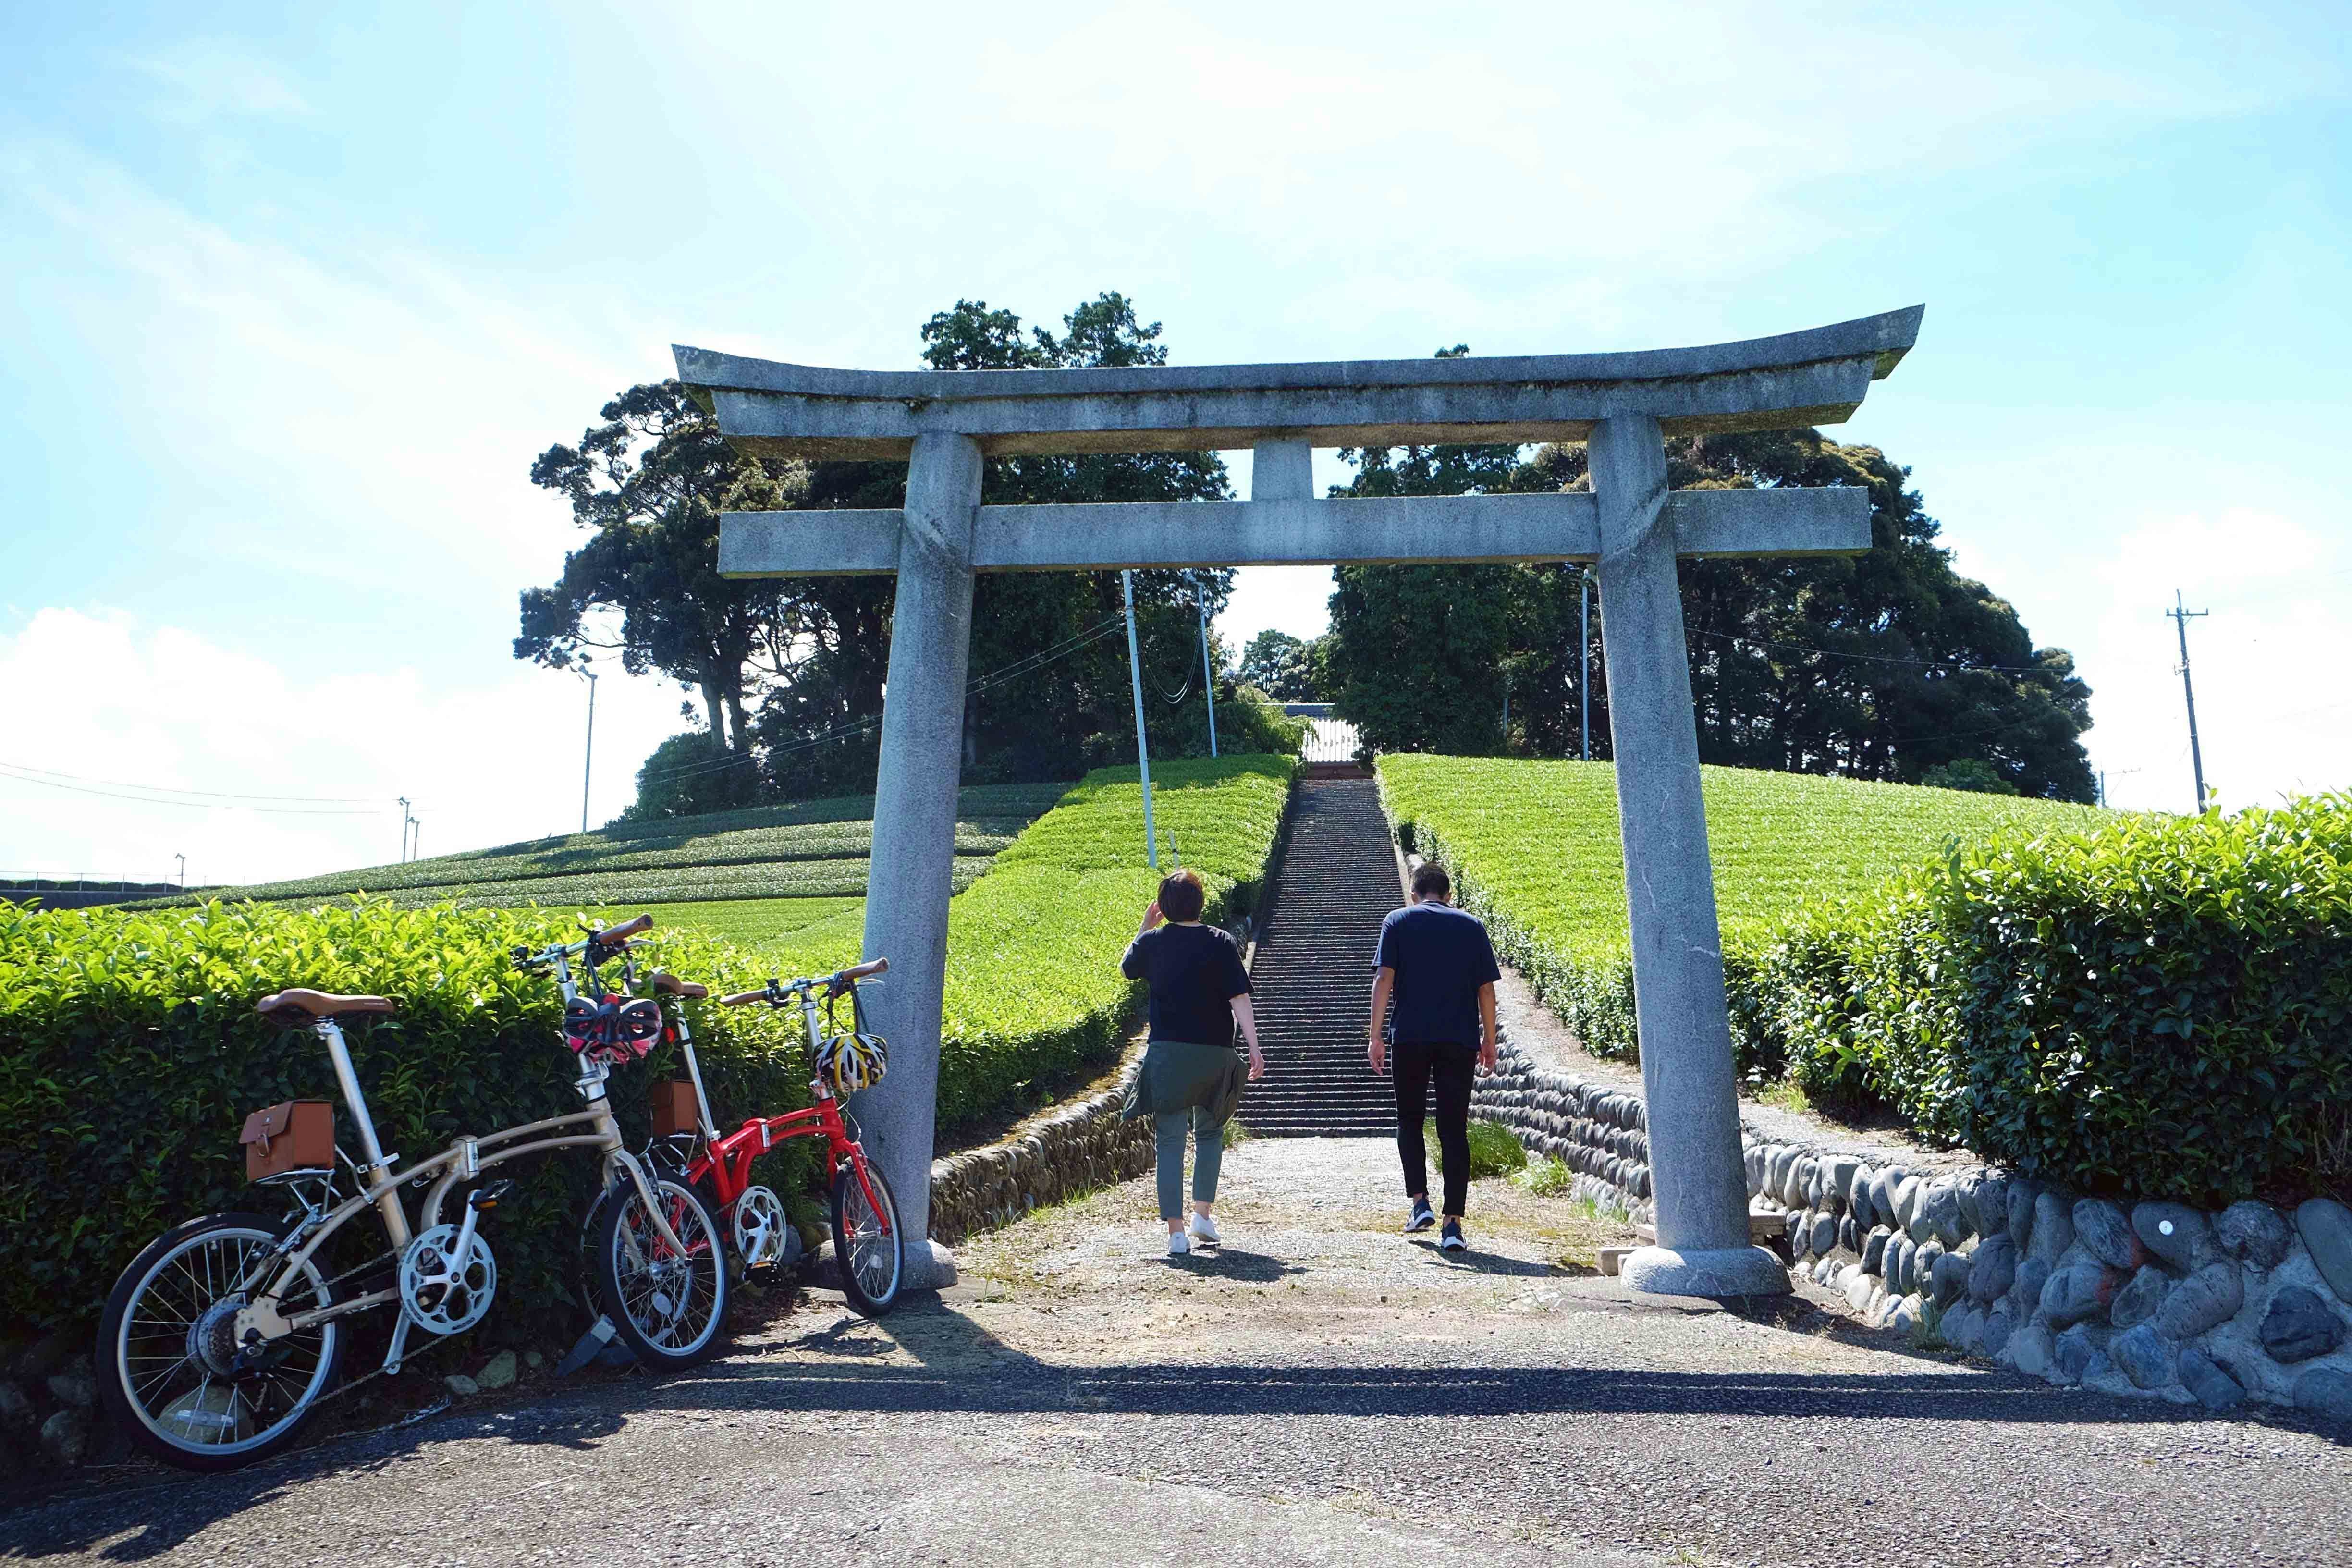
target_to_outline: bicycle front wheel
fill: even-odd
[[[845,1293],[853,1307],[866,1317],[878,1317],[890,1310],[899,1292],[904,1272],[904,1238],[894,1200],[878,1163],[869,1158],[865,1163],[866,1183],[861,1184],[856,1166],[846,1161],[837,1169],[831,1187],[830,1205],[835,1259]]]
[[[708,1208],[689,1187],[671,1180],[653,1183],[662,1217],[684,1247],[682,1253],[664,1239],[634,1181],[625,1180],[601,1204],[593,1253],[606,1312],[625,1343],[646,1364],[666,1369],[686,1368],[709,1357],[720,1346],[728,1298],[728,1269],[721,1235]]]
[[[174,1466],[195,1470],[225,1470],[253,1462],[289,1445],[334,1379],[343,1343],[339,1323],[329,1321],[267,1342],[239,1343],[236,1320],[255,1291],[274,1280],[279,1266],[270,1260],[281,1226],[260,1215],[223,1213],[189,1222],[156,1239],[134,1259],[114,1286],[102,1316],[95,1361],[101,1400],[140,1448]],[[277,1308],[288,1317],[330,1305],[329,1289],[316,1263],[306,1263],[281,1289]]]

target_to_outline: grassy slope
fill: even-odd
[[[420,906],[453,900],[481,906],[609,905],[787,898],[838,898],[863,895],[870,841],[871,796],[852,796],[642,824],[618,825],[597,831],[294,880],[215,890],[158,904],[198,902],[212,897],[294,902],[363,891],[386,895],[397,905]],[[966,788],[960,798],[957,887],[967,886],[1028,822],[1055,804],[1063,785],[1022,785]]]
[[[1623,875],[1612,767],[1606,763],[1398,755],[1378,762],[1382,795],[1391,817],[1423,853],[1443,860],[1463,886],[1465,902],[1487,918],[1500,948],[1595,1051],[1628,1055],[1633,1045]],[[1948,841],[2007,825],[2081,826],[2106,816],[2095,807],[1765,771],[1707,767],[1701,771],[1727,967],[1736,972],[1783,917],[1802,906],[1865,893],[1896,871],[1938,853]]]

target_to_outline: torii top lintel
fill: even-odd
[[[1285,441],[1318,447],[1582,441],[1601,418],[1647,414],[1670,436],[1842,423],[1915,343],[1924,305],[1792,333],[1703,347],[1580,354],[1236,365],[953,372],[865,372],[803,366],[682,346],[674,349],[679,379],[707,397],[723,432],[744,450],[761,455],[904,460],[916,436],[934,431],[971,436],[987,455],[1236,448]]]

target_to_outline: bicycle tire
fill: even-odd
[[[131,1369],[134,1360],[164,1360],[170,1347],[141,1356],[132,1347],[174,1337],[162,1318],[133,1317],[133,1309],[144,1300],[163,1309],[172,1264],[184,1264],[182,1293],[193,1306],[199,1293],[211,1289],[186,1264],[205,1240],[266,1248],[285,1234],[285,1222],[256,1214],[229,1212],[200,1216],[164,1233],[142,1249],[117,1279],[103,1311],[93,1362],[102,1407],[142,1452],[183,1469],[215,1472],[238,1468],[281,1451],[293,1441],[339,1375],[345,1338],[339,1321],[319,1324],[311,1364],[290,1398],[273,1372],[247,1378],[216,1377],[194,1358],[194,1322],[232,1293],[221,1289],[186,1315],[178,1363],[141,1380]],[[187,1435],[194,1426],[241,1423],[240,1402],[260,1416],[264,1405],[239,1389],[257,1386],[284,1399],[289,1408],[247,1440],[199,1443]],[[304,1268],[319,1306],[332,1302],[323,1277],[314,1261]],[[201,1380],[194,1390],[155,1408],[178,1384],[184,1366]],[[225,1390],[225,1401],[208,1397],[215,1385]],[[134,1332],[142,1322],[152,1325],[144,1335]]]
[[[845,1295],[861,1315],[877,1319],[890,1310],[900,1294],[905,1276],[905,1238],[893,1195],[877,1162],[866,1160],[866,1174],[888,1219],[887,1238],[868,1223],[874,1216],[851,1165],[845,1162],[836,1170],[830,1192],[830,1210],[835,1266]],[[871,1261],[871,1269],[860,1265]]]
[[[689,1249],[684,1260],[652,1255],[668,1250],[644,1216],[644,1200],[633,1183],[625,1180],[597,1205],[593,1255],[598,1292],[606,1316],[622,1340],[644,1364],[667,1370],[684,1369],[707,1359],[723,1347],[730,1283],[724,1238],[709,1209],[689,1186],[666,1179],[654,1184],[671,1227]]]

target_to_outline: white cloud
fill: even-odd
[[[146,105],[157,118],[177,125],[199,125],[225,116],[262,117],[309,117],[312,106],[275,68],[247,50],[223,39],[193,38],[177,41],[164,49],[140,55],[127,62],[158,89]]]
[[[0,875],[88,873],[150,879],[170,877],[181,853],[196,882],[245,882],[384,863],[399,857],[401,795],[413,801],[428,856],[578,828],[585,701],[578,680],[514,666],[476,688],[440,689],[398,663],[368,673],[314,676],[227,649],[177,626],[142,626],[128,616],[47,608],[0,642],[0,689],[11,692],[11,721],[0,762],[74,776],[69,790],[0,777]],[[599,682],[592,822],[602,824],[634,798],[634,770],[660,739],[681,729],[674,687],[612,673]],[[166,805],[119,798],[161,789],[279,798]]]

